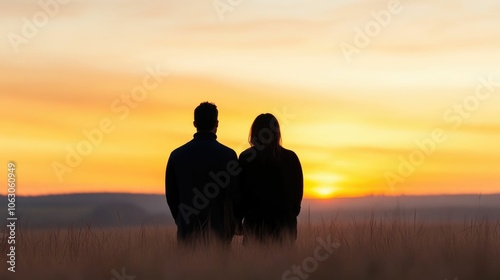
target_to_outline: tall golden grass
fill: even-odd
[[[89,226],[54,230],[20,230],[17,234],[17,258],[16,273],[7,272],[6,253],[1,256],[3,268],[0,274],[0,279],[79,279],[118,279],[112,270],[121,275],[123,267],[127,275],[135,276],[134,280],[159,279],[253,279],[409,279],[421,280],[468,279],[500,279],[500,222],[475,221],[465,224],[444,223],[440,224],[422,223],[412,221],[372,219],[364,222],[331,222],[313,225],[300,225],[296,245],[289,249],[278,246],[242,245],[241,237],[235,237],[232,246],[226,249],[213,245],[192,250],[181,248],[176,245],[174,228],[154,227],[103,229]],[[329,235],[332,241],[342,244],[325,260],[319,262],[316,270],[301,276],[291,273],[283,276],[284,272],[292,269],[292,265],[301,265],[306,258],[310,260],[319,244],[317,238],[327,240]],[[2,248],[8,247],[4,236],[1,241]]]

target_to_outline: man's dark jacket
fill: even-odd
[[[230,241],[233,235],[234,226],[233,222],[235,221],[233,207],[237,207],[239,203],[238,180],[238,174],[241,170],[238,165],[237,156],[235,151],[217,141],[214,132],[197,132],[192,140],[172,152],[167,163],[165,183],[166,189],[166,198],[170,209],[178,228],[177,236],[180,241],[195,238],[200,234],[205,234],[210,232],[223,241]]]

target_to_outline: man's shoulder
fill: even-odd
[[[288,161],[293,160],[299,160],[298,156],[297,155],[294,151],[281,147],[281,151],[280,153],[282,160]],[[239,155],[239,159],[241,160],[245,160],[249,158],[253,158],[257,155],[257,151],[255,147],[250,147],[245,150]]]
[[[237,157],[236,156],[236,152],[231,148],[217,141],[216,142],[221,152],[226,153],[231,156]]]
[[[184,144],[176,148],[171,152],[170,157],[175,156],[179,154],[181,154],[185,152],[190,149],[190,146],[192,142],[193,141],[189,141]]]
[[[228,157],[237,157],[237,155],[235,151],[231,148],[217,141],[213,141],[204,148],[205,149],[211,150]],[[194,149],[198,150],[199,146],[197,147],[196,148],[197,144],[193,141],[190,141],[177,148],[172,151],[170,156],[173,157],[189,153]]]

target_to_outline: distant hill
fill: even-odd
[[[92,193],[90,194],[78,194],[17,197],[17,215],[22,226],[30,228],[46,228],[88,225],[104,227],[149,225],[175,225],[171,216],[164,195],[158,195],[117,193]],[[418,219],[420,221],[450,221],[463,222],[488,219],[494,221],[500,220],[500,194],[496,195],[451,195],[429,196],[371,196],[355,198],[338,198],[327,200],[318,200],[304,199],[302,203],[302,210],[299,220],[303,222],[308,221],[329,221],[333,219],[340,221],[358,220],[376,218]],[[6,196],[0,196],[0,201],[6,201]]]
[[[494,194],[490,195],[446,195],[424,196],[370,196],[354,198],[337,198],[330,201],[304,200],[302,204],[302,212],[299,219],[305,220],[310,219],[314,221],[334,219],[338,221],[358,219],[385,218],[409,220],[415,219],[420,221],[431,222],[440,222],[445,221],[452,222],[465,222],[485,220],[496,221],[500,220],[500,194]]]
[[[92,193],[90,194],[78,194],[35,196],[17,197],[17,214],[22,226],[32,228],[61,227],[86,225],[90,225],[103,227],[118,226],[135,226],[143,224],[148,225],[156,224],[160,225],[175,225],[174,221],[171,216],[164,196],[158,195],[115,193]],[[6,197],[1,197],[0,199],[6,201]]]

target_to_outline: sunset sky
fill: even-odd
[[[306,198],[323,198],[341,196],[420,194],[500,193],[500,2],[496,0],[388,1],[350,0],[334,1],[320,0],[162,1],[156,0],[134,1],[130,0],[40,1],[53,4],[44,8],[34,0],[12,1],[0,0],[0,116],[1,178],[7,178],[7,163],[13,160],[17,164],[18,195],[33,195],[84,192],[164,193],[165,164],[171,151],[191,139],[196,130],[192,125],[194,108],[202,101],[215,102],[219,110],[218,140],[239,153],[248,147],[248,131],[253,120],[259,113],[270,112],[277,116],[283,129],[283,145],[297,153],[304,169]],[[101,126],[106,130],[91,143],[86,137]],[[79,149],[85,153],[78,161],[70,152]],[[417,142],[427,148],[421,151]]]

